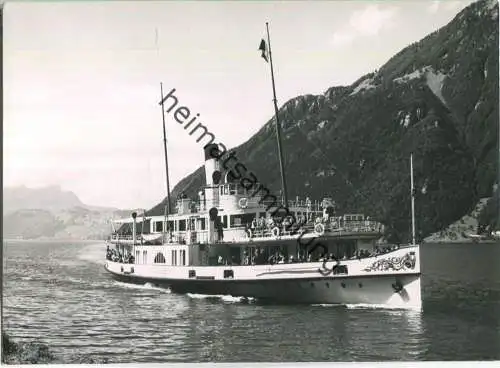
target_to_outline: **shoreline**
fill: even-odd
[[[455,244],[459,245],[464,244],[464,245],[487,244],[500,244],[500,240],[491,239],[485,240],[477,240],[477,241],[469,239],[455,240],[451,240],[445,239],[447,240],[442,240],[422,241],[421,245],[422,244]]]
[[[67,361],[62,359],[51,351],[49,346],[46,344],[33,341],[27,342],[16,342],[4,331],[2,331],[2,364],[11,365],[40,364],[104,364],[108,363],[108,358],[97,358],[97,359],[90,355],[80,354],[75,354]]]
[[[90,243],[101,243],[102,241],[103,245],[106,241],[107,240],[91,239],[75,239],[67,238],[69,239],[55,238],[48,238],[26,239],[21,239],[13,238],[11,239],[7,238],[3,238],[3,242],[9,242],[13,243],[28,242],[34,243],[36,242],[40,243],[45,242],[69,242]]]

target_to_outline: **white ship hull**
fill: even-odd
[[[139,284],[151,283],[163,287],[169,288],[174,292],[213,295],[231,295],[237,297],[251,297],[257,300],[290,303],[331,304],[363,304],[382,305],[399,308],[418,309],[422,307],[418,247],[406,247],[387,254],[369,258],[341,261],[335,271],[330,271],[337,262],[319,262],[267,265],[243,266],[172,266],[161,264],[148,265],[128,264],[107,261],[104,268],[120,281]],[[407,263],[409,252],[413,252],[416,261],[409,268]],[[231,277],[226,276],[231,270]],[[348,273],[343,272],[346,268]]]

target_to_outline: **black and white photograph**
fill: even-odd
[[[221,1],[6,1],[1,2],[3,169],[1,364],[289,363],[460,362],[500,361],[500,224],[499,5],[497,0]]]

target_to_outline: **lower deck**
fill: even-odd
[[[361,259],[341,261],[306,262],[299,263],[238,266],[231,265],[211,266],[172,266],[163,264],[143,265],[106,261],[105,268],[116,279],[123,282],[140,284],[151,283],[158,286],[170,288],[173,292],[213,295],[231,295],[283,302],[326,303],[353,303],[388,304],[395,306],[417,308],[421,308],[420,273],[418,247],[403,247],[389,254]]]
[[[381,255],[392,252],[398,248],[397,246],[377,245],[374,238],[345,237],[340,239],[329,237],[280,238],[273,241],[257,239],[251,242],[239,243],[188,244],[174,243],[167,243],[159,245],[142,245],[122,244],[108,245],[107,260],[125,263],[133,263],[137,265],[147,265],[164,264],[172,266],[244,266],[274,264],[285,264],[301,262],[316,262],[324,259],[339,260],[343,261]]]
[[[391,252],[362,258],[339,260],[324,258],[319,261],[308,261],[285,263],[272,263],[241,265],[228,264],[212,266],[188,265],[178,265],[174,266],[161,263],[146,264],[134,263],[123,263],[106,260],[106,268],[113,273],[122,274],[133,274],[140,277],[159,279],[228,280],[247,280],[303,278],[318,276],[333,276],[338,277],[365,276],[407,273],[420,274],[419,246],[405,246]]]

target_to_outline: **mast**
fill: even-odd
[[[495,230],[497,234],[500,230],[500,121],[499,119],[498,132],[498,157],[497,168],[497,188],[496,192],[497,198],[497,211],[496,215],[497,219],[496,224],[496,229],[493,230]],[[494,192],[493,195],[494,197]]]
[[[287,190],[284,169],[282,148],[281,143],[281,128],[279,122],[278,113],[278,109],[276,95],[274,76],[273,66],[272,59],[271,47],[268,22],[266,22],[267,40],[268,38],[269,56],[273,93],[273,99],[275,111],[275,117],[276,133],[279,157],[280,170],[281,174],[281,180],[283,196],[284,207],[288,206]]]
[[[410,159],[411,180],[411,201],[412,221],[412,245],[416,245],[415,238],[415,193],[414,186],[413,165],[413,154],[411,154]]]
[[[143,244],[143,240],[144,230],[146,220],[145,213],[146,212],[144,208],[143,211],[143,219],[141,229],[141,244]],[[134,256],[135,258],[135,254],[134,252]]]
[[[163,131],[164,154],[165,158],[166,181],[167,193],[167,203],[165,209],[164,215],[165,219],[164,218],[165,223],[163,227],[163,238],[165,242],[165,236],[166,230],[168,223],[168,216],[171,211],[171,206],[170,202],[171,200],[169,179],[168,158],[167,148],[166,129],[165,115],[164,106],[164,100],[162,83],[160,83],[161,96],[160,103],[162,111]]]
[[[137,225],[136,220],[137,214],[138,213],[134,212],[132,214],[133,221],[132,228],[133,247],[133,249],[132,251],[135,258],[135,250],[137,235]],[[125,251],[123,254],[125,255]]]

